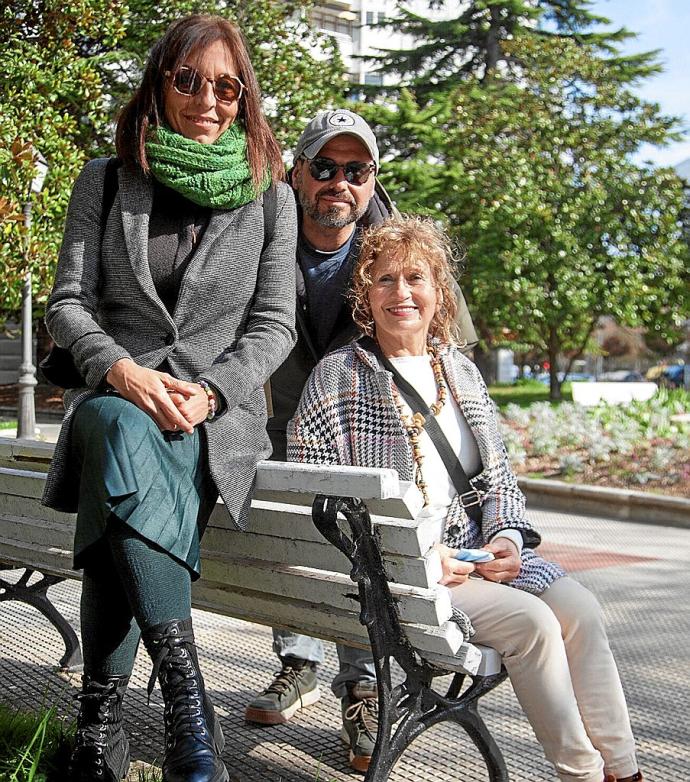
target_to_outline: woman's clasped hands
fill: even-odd
[[[162,431],[180,431],[191,434],[196,426],[207,418],[209,407],[207,394],[199,384],[178,379],[167,373],[143,367],[129,359],[120,359],[111,367],[106,376],[106,380],[121,396],[134,404],[151,416]]]

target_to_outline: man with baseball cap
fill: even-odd
[[[291,181],[298,201],[299,229],[297,252],[297,322],[298,342],[289,357],[271,379],[273,414],[267,426],[273,446],[273,459],[286,459],[286,425],[295,412],[308,375],[324,355],[358,337],[346,296],[358,250],[358,239],[363,227],[384,221],[395,210],[376,177],[379,167],[379,152],[375,136],[363,117],[347,109],[321,112],[309,122],[296,145]],[[274,647],[283,667],[269,687],[248,704],[245,715],[248,721],[266,725],[285,723],[300,709],[320,699],[315,667],[323,661],[323,648],[320,640],[286,631],[274,630]],[[338,644],[339,671],[332,684],[333,693],[341,700],[343,723],[342,738],[350,749],[350,765],[361,773],[367,771],[374,747],[377,727],[377,700],[375,672],[371,653]],[[469,345],[476,344],[476,336],[462,296],[460,328]]]

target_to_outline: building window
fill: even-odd
[[[386,18],[386,14],[380,10],[379,12],[373,11],[366,11],[366,25],[372,25],[377,23],[381,23],[385,22]]]
[[[368,85],[381,86],[383,83],[383,79],[382,74],[378,73],[366,73],[364,77],[364,83]]]
[[[310,15],[312,26],[324,31],[347,35],[351,37],[353,33],[353,23],[351,19],[347,18],[343,18],[347,12],[343,14],[340,12],[321,7],[313,9]]]

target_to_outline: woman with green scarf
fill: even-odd
[[[199,576],[199,541],[219,494],[232,524],[245,528],[256,463],[269,454],[263,385],[294,345],[294,269],[296,222],[293,195],[284,181],[280,149],[261,111],[259,89],[240,30],[221,17],[193,16],[174,23],[153,48],[140,85],[119,117],[116,139],[118,159],[90,161],[75,183],[46,321],[56,345],[70,350],[84,386],[65,393],[66,414],[43,501],[58,510],[77,512],[74,567],[84,569],[81,608],[84,672],[75,748],[71,759],[70,780],[119,780],[127,774],[130,753],[122,721],[122,703],[140,637],[153,662],[149,693],[158,677],[165,705],[165,753],[162,776],[166,782],[226,782],[229,776],[221,758],[223,737],[200,672],[191,619],[191,582]]]

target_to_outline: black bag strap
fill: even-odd
[[[103,187],[100,224],[100,245],[102,246],[107,222],[111,210],[119,187],[119,182],[117,172],[123,162],[118,157],[112,157],[107,160],[105,171]]]
[[[273,184],[263,193],[263,203],[262,203],[264,222],[264,240],[263,249],[273,239],[277,215],[277,187]]]
[[[423,415],[425,420],[424,428],[438,452],[455,487],[460,497],[461,502],[468,515],[476,522],[481,521],[481,507],[482,497],[480,493],[471,486],[469,479],[458,457],[445,436],[433,412],[415,388],[401,375],[388,358],[384,356],[378,344],[372,339],[367,337],[361,340],[361,344],[376,356],[383,367],[392,374],[396,386],[412,411]]]

